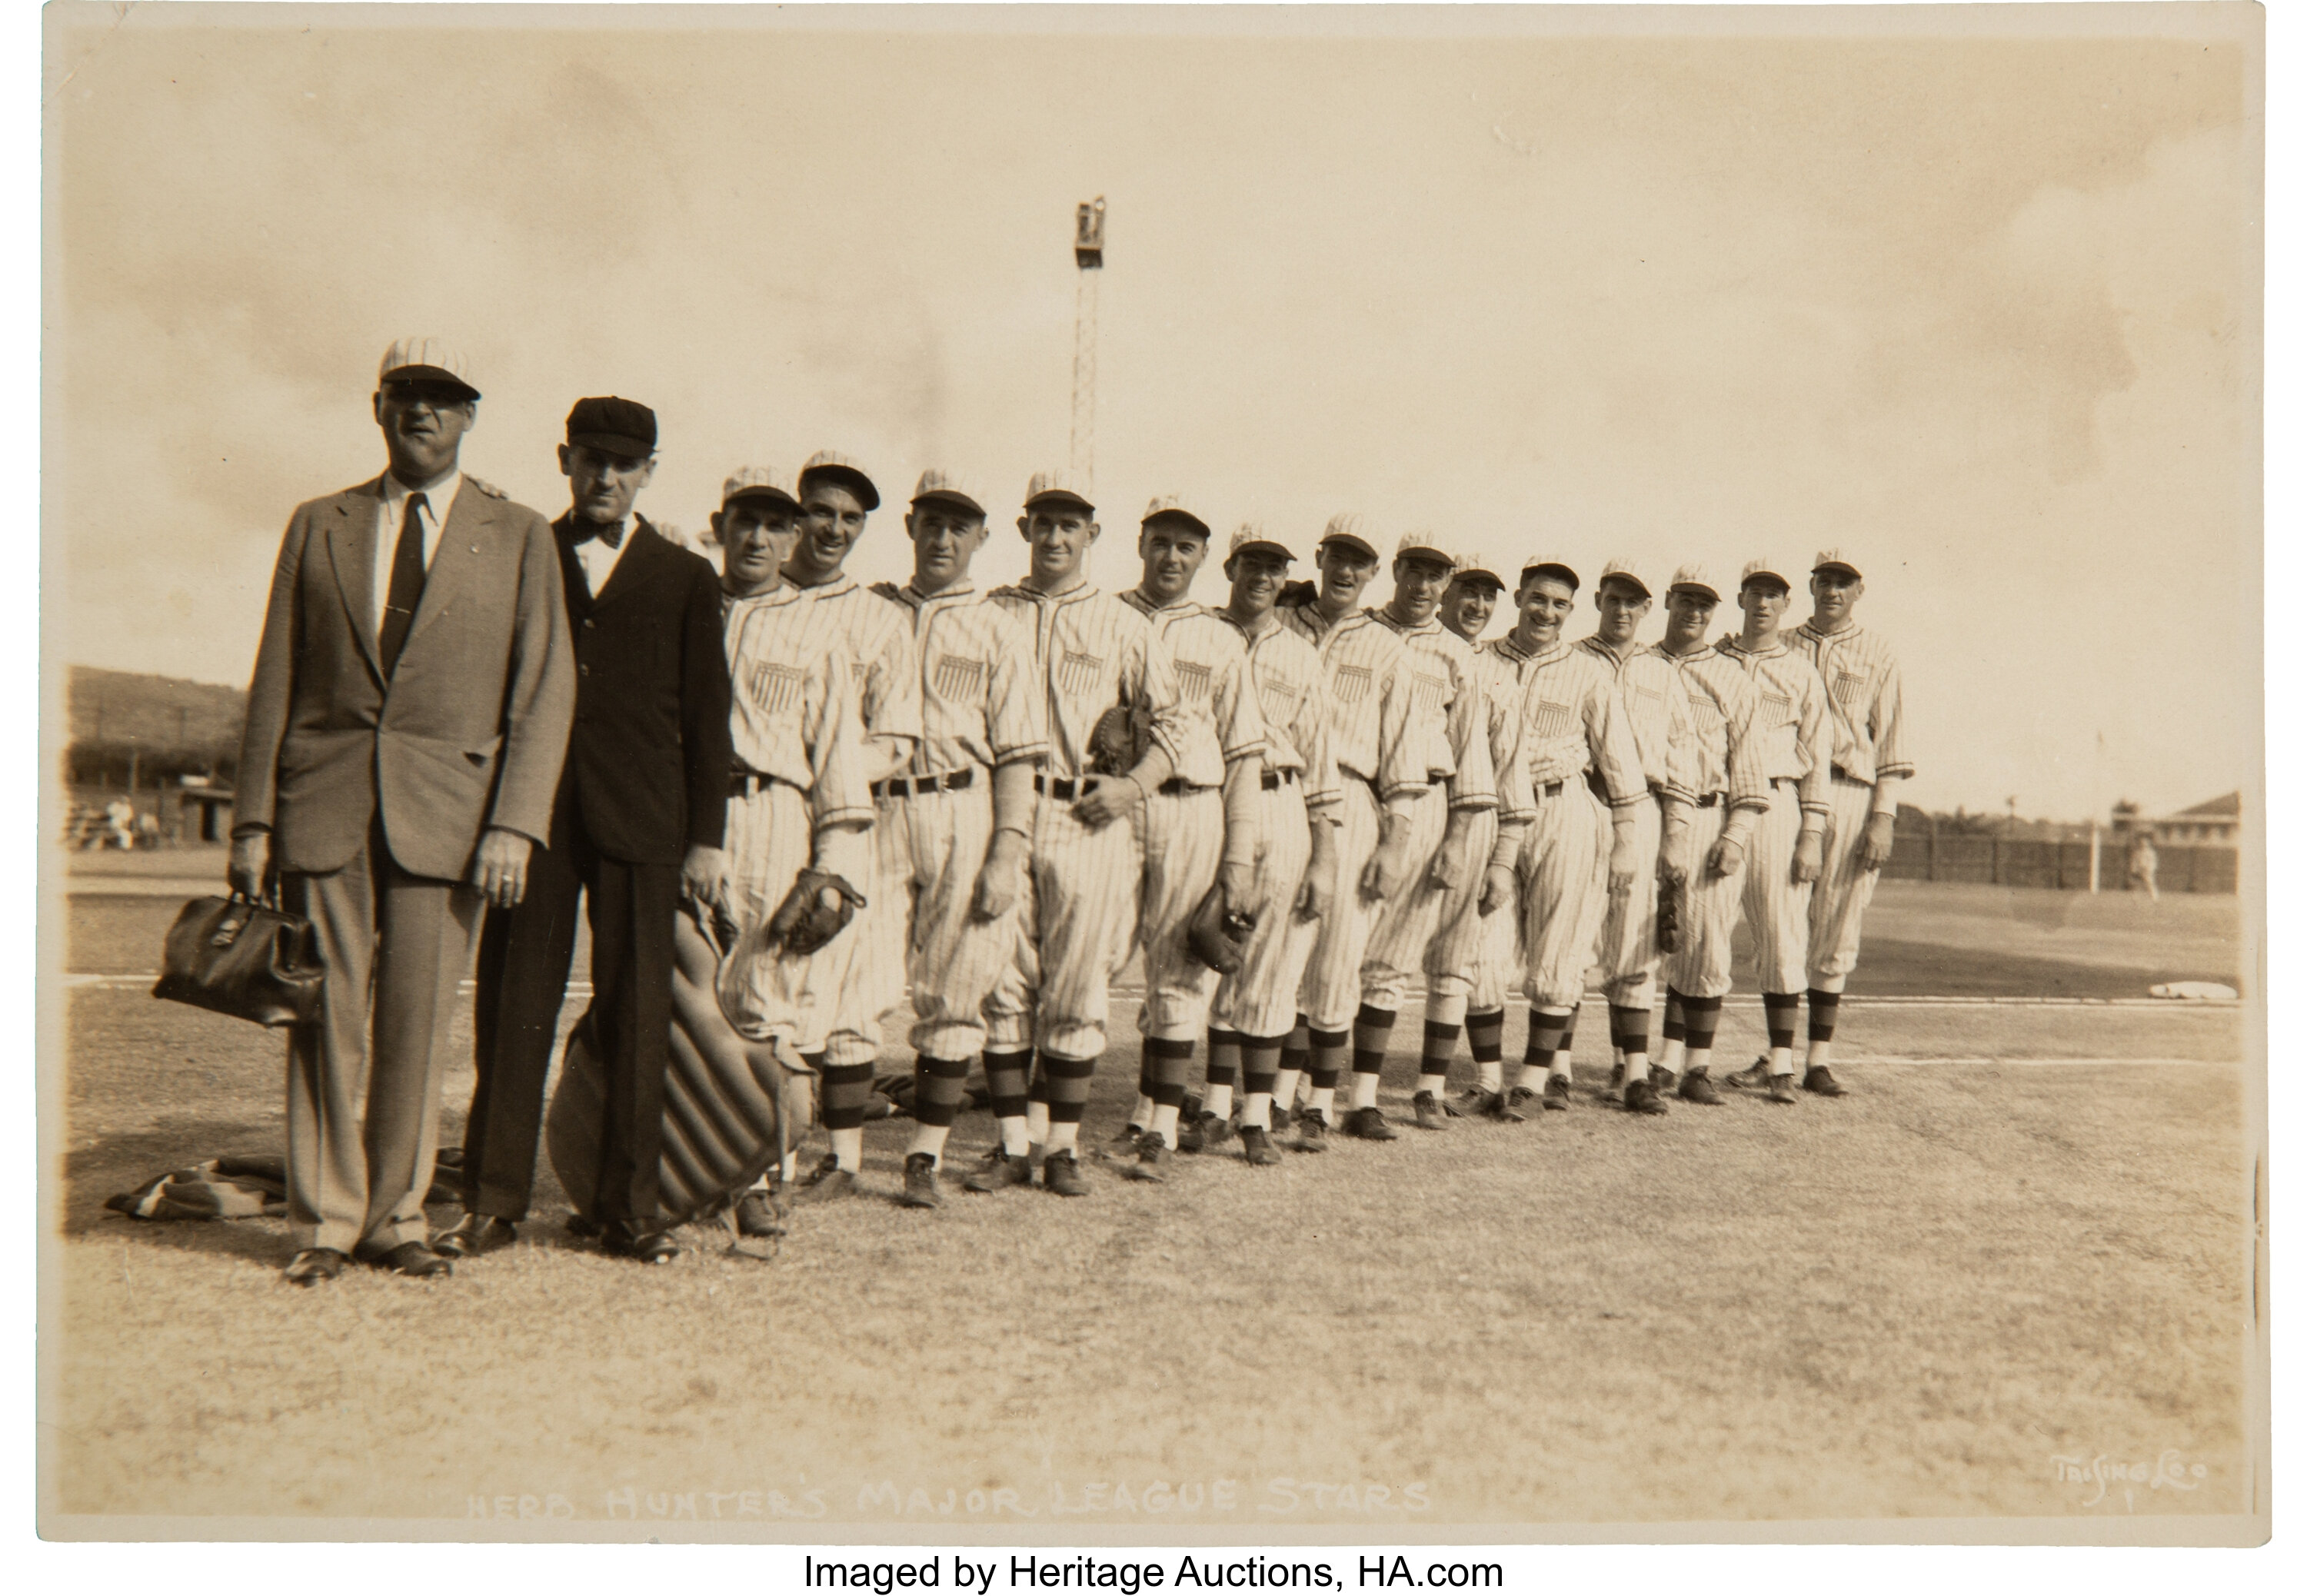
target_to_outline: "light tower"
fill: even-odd
[[[1106,202],[1101,196],[1076,207],[1074,253],[1077,272],[1076,333],[1074,370],[1069,467],[1079,476],[1085,490],[1093,488],[1098,295],[1102,263],[1102,237]]]

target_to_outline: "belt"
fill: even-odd
[[[1182,777],[1174,776],[1162,782],[1156,790],[1163,796],[1183,796],[1205,789]]]
[[[973,784],[976,772],[974,766],[958,771],[911,779],[901,777],[871,783],[870,790],[875,798],[921,796],[940,791],[966,789]]]
[[[1038,774],[1033,779],[1033,787],[1036,793],[1052,796],[1063,801],[1071,801],[1083,788],[1083,783],[1069,778],[1050,778]]]
[[[1548,798],[1559,797],[1567,783],[1564,779],[1538,785],[1535,789],[1537,796]]]
[[[730,776],[730,796],[751,798],[774,785],[780,784],[781,779],[762,772],[742,768],[733,770]]]
[[[1835,780],[1860,785],[1870,786],[1874,784],[1854,775],[1838,763],[1831,766],[1831,776]]]
[[[1599,769],[1590,769],[1584,774],[1584,783],[1596,800],[1608,806],[1609,795],[1606,781]]]
[[[1261,786],[1264,790],[1273,791],[1286,784],[1296,783],[1299,774],[1295,769],[1286,769],[1278,772],[1270,770],[1264,772],[1261,777]]]
[[[1707,794],[1694,800],[1694,807],[1702,809],[1714,807],[1724,803],[1727,798],[1727,793],[1717,792]]]
[[[1773,789],[1783,786],[1791,788],[1799,786],[1799,779],[1791,777],[1769,778],[1769,785]]]

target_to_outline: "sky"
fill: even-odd
[[[821,447],[865,461],[886,499],[852,565],[868,578],[907,573],[901,503],[924,466],[962,470],[1000,499],[982,580],[1023,573],[1012,508],[1030,472],[1066,459],[1074,339],[1073,205],[1102,193],[1110,204],[1100,323],[1094,580],[1132,584],[1136,515],[1155,492],[1190,491],[1223,528],[1254,518],[1306,555],[1328,516],[1349,508],[1503,564],[1702,561],[1730,585],[1744,560],[1840,548],[1868,574],[1860,615],[1900,653],[1918,804],[2080,818],[2125,797],[2165,812],[2260,780],[2259,107],[2236,14],[2171,8],[2157,37],[2087,38],[2078,21],[2014,13],[2004,38],[1887,36],[1891,18],[1712,19],[1678,37],[1651,18],[1367,15],[1181,18],[1024,16],[763,19],[745,13],[561,29],[541,13],[376,30],[287,8],[262,16],[51,7],[43,646],[49,660],[244,683],[280,531],[296,503],[373,477],[384,461],[367,402],[386,343],[430,332],[466,349],[485,395],[465,465],[550,516],[567,504],[553,449],[575,397],[614,391],[657,410],[662,460],[641,511],[695,533],[737,464],[792,467]]]

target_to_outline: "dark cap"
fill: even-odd
[[[1574,593],[1579,590],[1581,584],[1577,573],[1565,563],[1535,559],[1525,565],[1520,574],[1520,585],[1526,587],[1533,578],[1545,578],[1557,581],[1567,586]]]
[[[615,397],[579,398],[570,413],[566,423],[566,442],[572,446],[581,446],[627,457],[648,457],[655,453],[657,437],[655,413],[643,404]]]

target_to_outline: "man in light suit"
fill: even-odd
[[[251,688],[241,753],[229,876],[236,889],[257,894],[277,879],[284,907],[312,920],[327,970],[320,1020],[289,1034],[287,1090],[288,1209],[296,1250],[285,1278],[304,1286],[336,1278],[349,1258],[399,1274],[431,1277],[450,1267],[428,1245],[423,1200],[432,1176],[450,1021],[484,906],[520,900],[532,846],[546,836],[575,695],[557,550],[545,519],[458,470],[458,453],[479,398],[462,360],[434,339],[406,339],[387,350],[372,405],[390,462],[382,478],[298,507],[281,543]]]

